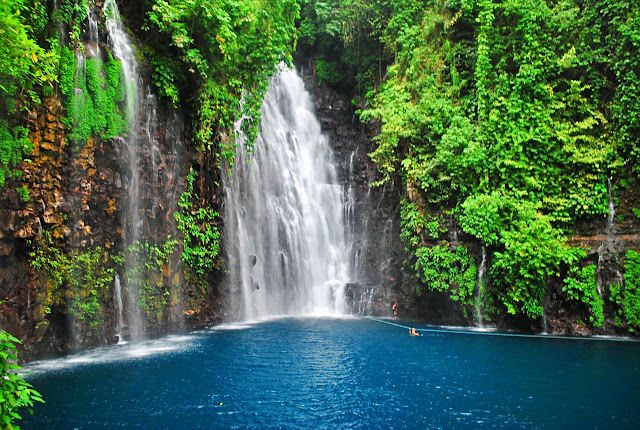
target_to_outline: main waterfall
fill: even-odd
[[[240,141],[232,176],[226,179],[227,200],[225,214],[226,241],[232,282],[242,290],[242,302],[239,309],[242,319],[253,319],[273,315],[338,314],[345,312],[344,285],[349,279],[349,248],[346,238],[346,228],[343,216],[343,187],[339,185],[328,142],[321,132],[320,125],[314,114],[310,95],[305,91],[303,81],[294,71],[286,69],[275,74],[264,101],[262,111],[261,136],[256,140],[254,151],[248,151]]]

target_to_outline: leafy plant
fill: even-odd
[[[99,58],[80,58],[85,63],[78,65],[76,55],[64,45],[61,49],[60,76],[60,90],[66,97],[67,117],[64,122],[70,130],[70,138],[77,143],[85,142],[94,134],[105,139],[115,137],[127,132],[129,127],[128,114],[124,101],[122,66],[120,61],[115,60],[109,52],[105,63]]]
[[[136,263],[130,266],[126,274],[127,287],[132,294],[137,295],[137,304],[145,311],[147,318],[150,322],[160,322],[168,303],[167,299],[171,293],[167,282],[170,266],[170,259],[175,250],[178,241],[172,239],[170,234],[164,243],[156,245],[138,241],[129,246],[127,259]]]
[[[247,137],[246,144],[252,145],[258,131],[261,103],[270,78],[280,63],[290,61],[290,54],[295,44],[295,20],[299,14],[298,2],[293,0],[256,2],[251,0],[222,0],[214,3],[199,1],[175,0],[171,1],[155,0],[150,4],[146,28],[152,36],[151,45],[152,63],[155,69],[154,80],[161,93],[171,99],[175,106],[180,100],[192,104],[197,113],[194,124],[198,146],[204,150],[213,147],[226,157],[229,164],[233,164],[233,149],[223,137],[233,134],[235,124],[238,120]]]
[[[69,279],[69,287],[66,297],[68,299],[67,310],[78,318],[83,323],[95,329],[106,319],[103,310],[104,304],[109,302],[111,295],[111,290],[114,280],[114,269],[110,255],[100,247],[81,251],[75,250],[70,253],[69,264],[66,272]]]
[[[452,300],[459,301],[465,316],[467,315],[467,307],[473,303],[473,293],[476,284],[477,268],[472,257],[468,253],[465,247],[459,245],[453,252],[450,248],[449,244],[445,243],[430,247],[421,247],[415,250],[416,262],[414,268],[420,275],[421,281],[431,289],[437,291],[449,291]]]
[[[588,306],[591,314],[588,319],[594,327],[600,327],[604,324],[603,303],[597,288],[595,272],[597,267],[592,264],[581,268],[576,266],[570,269],[568,274],[563,283],[562,291],[566,293],[569,300],[581,302]]]
[[[219,214],[210,207],[204,207],[194,208],[194,201],[199,201],[199,196],[193,192],[193,184],[197,173],[191,169],[187,177],[187,188],[178,201],[181,211],[173,213],[178,225],[184,236],[184,249],[182,255],[182,260],[196,275],[201,277],[212,270],[215,265],[219,249],[219,240],[220,234],[214,223]]]
[[[4,186],[6,178],[17,179],[20,175],[19,164],[26,155],[30,153],[33,147],[27,136],[28,130],[21,125],[20,114],[38,106],[41,102],[38,91],[48,87],[50,91],[56,80],[56,68],[58,57],[55,49],[45,49],[38,44],[39,31],[46,25],[46,12],[42,3],[23,0],[5,0],[0,3],[0,119],[0,171],[0,188]]]
[[[624,292],[623,299],[624,313],[629,325],[637,328],[640,327],[640,252],[629,250],[626,254],[625,263]]]
[[[42,230],[39,240],[32,243],[33,248],[29,253],[30,261],[30,265],[35,269],[36,277],[39,281],[40,288],[38,292],[38,296],[35,306],[39,322],[45,321],[47,316],[51,311],[50,306],[63,303],[63,285],[67,277],[67,273],[70,263],[69,259],[58,244],[56,244],[51,234],[48,230]]]
[[[22,368],[18,364],[18,353],[15,344],[22,344],[19,340],[2,329],[0,332],[0,413],[3,429],[19,429],[19,426],[15,425],[13,421],[21,419],[19,412],[22,408],[27,408],[29,413],[33,413],[32,408],[35,402],[45,403],[40,393],[34,389],[32,385],[25,381],[18,371]]]

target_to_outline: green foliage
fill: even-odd
[[[69,45],[73,48],[81,48],[81,37],[83,25],[87,18],[87,13],[88,9],[87,0],[61,0],[57,13],[56,20],[67,25],[70,29],[69,33],[70,43]]]
[[[39,283],[45,287],[39,292],[34,306],[38,320],[38,324],[47,324],[47,316],[51,311],[51,306],[64,306],[67,312],[75,316],[81,324],[88,326],[95,332],[105,319],[105,312],[104,305],[109,302],[112,295],[111,289],[114,279],[115,267],[122,264],[122,259],[118,256],[111,255],[105,250],[100,247],[72,251],[68,254],[63,252],[60,245],[56,244],[50,232],[42,229],[40,236],[29,253],[31,265],[35,270]]]
[[[629,325],[637,328],[640,327],[640,252],[629,250],[626,254],[625,265],[624,288],[623,306],[625,316]]]
[[[617,327],[622,326],[623,309],[622,290],[622,286],[620,282],[615,284],[609,284],[609,298],[613,305],[614,311],[614,325]]]
[[[441,221],[437,216],[428,216],[415,204],[406,199],[401,200],[401,238],[406,244],[412,247],[416,247],[422,243],[422,236],[424,232],[426,239],[438,239],[441,233],[446,232],[446,228],[444,228]]]
[[[26,0],[4,0],[0,5],[0,95],[6,96],[14,85],[23,90],[31,90],[34,85],[52,85],[55,80],[55,75],[52,69],[57,61],[55,53],[46,50],[40,47],[35,39],[39,29],[44,26],[43,7],[42,2],[33,2]]]
[[[14,170],[21,162],[24,156],[32,151],[33,147],[32,143],[28,140],[28,130],[20,126],[10,129],[6,120],[0,119],[0,188],[4,186],[5,181],[7,177],[15,179],[21,177],[21,171]]]
[[[566,245],[566,239],[551,225],[549,217],[531,209],[522,213],[511,224],[508,230],[502,232],[501,242],[505,248],[501,251],[495,251],[490,270],[493,282],[499,290],[498,296],[510,314],[524,313],[531,318],[542,316],[546,282],[550,276],[558,275],[560,264],[572,265],[586,254],[580,248],[571,248]]]
[[[384,49],[383,37],[386,26],[393,7],[392,3],[399,3],[386,0],[301,0],[301,18],[298,26],[299,32],[298,51],[307,55],[312,55],[317,59],[316,70],[319,81],[324,82],[333,88],[347,92],[356,89],[362,96],[370,91],[381,81],[384,69],[391,59],[390,52]]]
[[[182,255],[182,260],[197,276],[202,277],[214,268],[219,250],[219,240],[220,234],[215,224],[215,220],[219,215],[210,207],[200,207],[195,210],[193,202],[199,200],[198,195],[194,193],[193,184],[197,173],[192,169],[187,176],[188,185],[178,202],[181,211],[173,213],[178,225],[184,236],[184,249]]]
[[[393,52],[394,60],[377,92],[368,95],[368,107],[360,113],[362,121],[375,120],[380,126],[376,148],[370,155],[382,175],[376,186],[389,180],[404,180],[407,188],[429,207],[421,211],[454,210],[464,231],[492,249],[492,291],[510,314],[524,313],[533,319],[541,314],[546,282],[550,276],[556,276],[561,266],[575,264],[582,252],[566,246],[566,238],[576,222],[608,213],[607,179],[620,174],[622,164],[637,166],[640,131],[638,71],[639,25],[640,7],[636,3],[607,0],[551,2],[546,0],[468,1],[429,0],[412,2],[391,1],[371,7],[384,16],[379,22],[384,30],[367,36],[369,47],[384,42],[386,52]],[[416,246],[426,223],[418,216],[403,217],[403,239]],[[414,210],[405,203],[407,215]],[[321,29],[316,24],[316,39]]]
[[[21,159],[33,149],[27,137],[28,131],[20,125],[21,121],[19,109],[30,110],[41,102],[36,90],[44,88],[51,89],[56,80],[55,67],[58,61],[56,51],[44,49],[38,44],[37,37],[47,21],[43,3],[39,1],[23,0],[3,0],[0,4],[0,188],[4,186],[6,177],[17,178],[20,173],[18,169]]]
[[[464,246],[458,246],[455,250],[451,250],[448,243],[428,247],[420,247],[415,250],[416,262],[414,268],[420,274],[421,280],[431,289],[437,291],[449,291],[452,300],[459,301],[465,316],[467,315],[467,307],[473,304],[473,292],[476,284],[477,268],[472,258]]]
[[[23,185],[24,186],[16,188],[16,191],[18,195],[19,195],[23,202],[28,202],[29,198],[29,192],[27,187]]]
[[[35,270],[37,279],[42,287],[41,296],[36,302],[36,314],[39,320],[44,320],[50,312],[50,306],[64,303],[63,298],[63,285],[67,275],[67,271],[70,264],[70,260],[55,242],[49,231],[43,229],[38,240],[32,244],[34,248],[29,252],[30,264]]]
[[[483,243],[487,245],[496,245],[500,243],[502,236],[502,232],[508,229],[512,221],[518,215],[520,208],[516,206],[519,203],[524,205],[523,209],[530,211],[534,210],[533,206],[525,202],[517,202],[501,193],[493,191],[490,195],[484,194],[478,194],[471,196],[462,203],[462,213],[459,219],[460,225],[466,233],[470,234],[476,237]]]
[[[589,321],[595,327],[600,327],[604,324],[603,303],[598,292],[595,273],[596,269],[596,265],[591,264],[582,268],[575,266],[570,269],[567,276],[563,282],[562,291],[566,293],[568,300],[572,301],[581,302],[587,305],[590,311]]]
[[[215,145],[233,164],[233,147],[221,137],[231,135],[236,121],[242,119],[242,129],[247,135],[247,145],[252,145],[258,131],[261,104],[271,76],[282,61],[289,61],[291,52],[295,44],[295,20],[299,14],[299,4],[293,0],[221,0],[214,2],[183,0],[154,0],[148,12],[147,30],[150,32],[154,70],[154,80],[161,94],[169,98],[175,105],[181,100],[193,104],[198,113],[196,120],[197,140],[200,147],[205,150]]]
[[[496,247],[490,270],[500,300],[510,314],[523,312],[532,319],[542,315],[546,281],[549,277],[557,274],[561,264],[571,265],[584,256],[584,251],[566,246],[566,239],[561,232],[553,227],[551,217],[543,214],[531,203],[495,192],[489,195],[481,194],[469,197],[462,205],[463,210],[459,218],[460,225],[466,233],[473,235],[487,245]]]
[[[32,408],[35,402],[45,403],[40,393],[34,389],[32,385],[26,382],[18,371],[22,368],[18,364],[18,353],[15,344],[22,344],[19,340],[2,329],[0,332],[0,415],[2,422],[0,425],[3,429],[19,429],[19,426],[15,425],[13,421],[22,419],[18,412],[23,408],[27,408],[29,413],[33,413]]]
[[[73,51],[63,46],[61,50],[60,73],[60,90],[66,97],[67,116],[65,123],[70,130],[70,139],[77,143],[86,141],[94,134],[106,139],[118,136],[128,131],[129,125],[127,107],[123,105],[124,99],[122,67],[120,61],[114,59],[109,52],[106,63],[98,58],[89,58],[79,57],[84,64],[77,64],[78,60]]]
[[[105,316],[102,307],[105,303],[109,303],[111,295],[111,290],[114,280],[114,269],[111,257],[100,247],[81,251],[75,250],[70,253],[69,263],[65,273],[69,279],[69,287],[65,294],[67,301],[67,310],[79,319],[82,323],[95,328],[105,321]]]
[[[140,295],[137,299],[140,308],[144,310],[149,321],[159,323],[161,320],[168,302],[167,300],[171,293],[167,281],[170,271],[170,259],[175,251],[178,240],[172,240],[170,234],[165,243],[154,245],[144,242],[137,241],[131,245],[128,250],[127,260],[137,263],[129,266],[126,274],[127,286],[131,293]]]
[[[337,87],[342,80],[344,75],[340,72],[336,63],[334,62],[322,59],[319,59],[316,64],[316,72],[318,81],[320,85],[324,82],[328,83],[331,87]]]

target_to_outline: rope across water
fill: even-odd
[[[435,328],[416,328],[416,331],[422,332],[456,334],[477,335],[487,335],[509,337],[537,338],[546,339],[579,340],[609,341],[632,342],[636,342],[635,340],[627,338],[615,337],[586,337],[564,336],[541,334],[531,334],[509,333],[493,331],[455,330],[457,329]],[[390,321],[377,318],[370,316],[366,316],[360,315],[359,317],[386,324],[408,330],[412,327]]]

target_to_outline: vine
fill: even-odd
[[[199,200],[198,196],[193,190],[193,184],[197,174],[192,168],[187,177],[187,188],[178,201],[181,211],[175,212],[174,216],[180,229],[184,235],[184,249],[182,255],[182,260],[198,277],[202,277],[214,268],[219,250],[219,241],[220,233],[214,223],[219,214],[210,207],[200,207],[195,210],[193,202]]]
[[[576,266],[571,268],[563,282],[562,291],[566,293],[568,300],[584,303],[589,307],[590,312],[589,321],[595,327],[600,327],[604,325],[603,303],[598,292],[595,273],[596,269],[596,265],[592,264],[581,268]]]
[[[625,265],[625,269],[623,302],[624,312],[626,318],[629,325],[629,330],[633,332],[632,326],[636,328],[640,327],[640,252],[632,250],[628,250],[626,254]]]
[[[111,289],[114,282],[114,259],[100,247],[83,251],[75,250],[71,252],[66,272],[69,279],[69,288],[66,293],[67,309],[83,323],[95,330],[101,324],[105,321],[104,303],[108,303],[111,296]]]
[[[140,308],[144,310],[149,322],[160,323],[168,303],[168,299],[171,293],[166,281],[170,272],[170,259],[175,251],[178,241],[172,239],[170,234],[164,243],[156,245],[138,241],[129,246],[127,260],[137,262],[126,272],[127,288],[131,289],[137,287],[139,296],[137,300]]]
[[[208,150],[213,147],[221,153],[232,167],[234,159],[234,147],[222,137],[233,135],[237,121],[246,136],[245,145],[252,146],[258,131],[262,100],[268,86],[269,79],[281,62],[291,62],[291,52],[295,44],[295,20],[299,14],[299,2],[292,0],[257,2],[246,0],[222,0],[214,4],[177,0],[172,2],[153,0],[148,11],[146,29],[152,37],[151,62],[154,67],[154,81],[162,95],[170,99],[174,106],[180,101],[194,103],[198,114],[193,122],[199,149]]]
[[[610,284],[609,287],[610,296],[609,298],[614,306],[614,324],[617,328],[623,325],[622,319],[624,316],[623,309],[622,290],[622,286],[620,282],[615,284]]]
[[[67,255],[56,245],[50,232],[46,230],[41,230],[40,237],[29,253],[31,266],[36,270],[36,276],[44,286],[43,290],[39,291],[35,306],[37,318],[37,325],[48,325],[47,315],[51,313],[51,306],[65,306],[65,310],[76,317],[80,323],[86,325],[96,334],[99,327],[105,320],[105,313],[104,304],[108,303],[114,279],[115,266],[121,265],[123,261],[121,257],[110,254],[100,246],[83,250],[74,250]]]
[[[63,252],[60,247],[55,244],[50,232],[46,230],[42,230],[39,240],[34,244],[32,249],[29,253],[30,259],[30,265],[36,270],[36,278],[39,278],[39,284],[43,286],[39,291],[35,306],[38,324],[48,325],[47,315],[51,313],[51,306],[55,304],[61,304],[63,295],[62,291],[64,283],[67,277],[67,271],[70,263],[69,259]]]
[[[467,317],[467,308],[473,304],[473,292],[476,286],[477,266],[465,247],[459,246],[452,252],[449,243],[428,247],[421,247],[415,250],[416,261],[414,268],[420,275],[421,281],[434,291],[448,291],[452,300],[460,302],[463,313]]]

